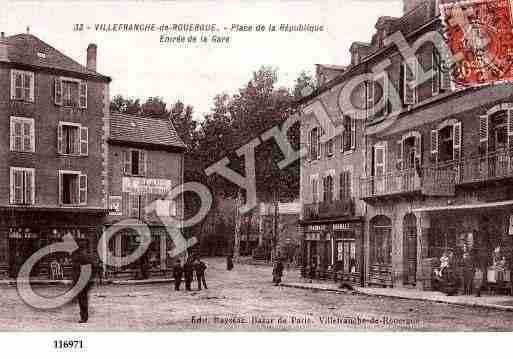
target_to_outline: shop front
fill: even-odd
[[[357,285],[362,285],[363,251],[362,244],[363,236],[361,220],[353,220],[349,221],[322,223],[324,224],[303,223],[304,231],[304,236],[303,255],[305,259],[303,262],[303,276],[312,279],[327,279],[345,282]]]
[[[90,255],[95,257],[96,253],[95,249],[101,234],[103,217],[107,214],[103,209],[45,209],[3,208],[0,223],[0,276],[14,278],[16,277],[22,265],[37,251],[51,244],[68,240],[74,240],[87,248]],[[31,272],[31,276],[53,279],[56,275],[66,278],[70,276],[71,267],[70,254],[62,252],[50,254],[39,261]]]
[[[454,294],[472,293],[477,294],[481,288],[493,292],[502,292],[510,294],[512,289],[511,272],[513,265],[513,201],[473,204],[449,207],[430,208],[418,209],[429,224],[427,236],[427,242],[421,265],[424,273],[425,288],[444,290],[443,286],[448,279],[447,273],[450,274],[451,285],[455,287]],[[470,289],[466,288],[466,284],[471,285]]]

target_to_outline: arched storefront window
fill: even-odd
[[[371,264],[378,265],[391,265],[391,256],[392,252],[391,243],[392,221],[387,216],[378,216],[371,220],[371,239],[370,258]]]

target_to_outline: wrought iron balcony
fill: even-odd
[[[442,162],[432,166],[425,166],[420,171],[412,170],[390,173],[384,176],[363,178],[360,181],[361,198],[368,199],[411,193],[419,193],[429,196],[455,196],[455,186],[513,178],[513,154],[505,151],[501,151],[482,156],[468,158],[457,161]]]
[[[364,199],[410,193],[416,192],[421,190],[421,178],[415,169],[407,169],[407,170],[392,172],[382,176],[374,176],[360,179],[360,197]]]
[[[304,205],[303,210],[303,216],[304,220],[327,219],[341,217],[350,217],[354,216],[355,208],[354,201],[353,197],[348,199],[330,201]]]

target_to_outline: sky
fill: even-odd
[[[169,104],[179,100],[194,106],[196,119],[200,120],[212,108],[214,95],[225,92],[233,95],[250,80],[252,73],[262,65],[269,65],[279,68],[279,86],[292,87],[299,73],[305,69],[314,75],[315,64],[347,65],[350,59],[349,48],[353,41],[370,41],[378,16],[401,16],[402,0],[360,0],[274,1],[264,0],[188,1],[184,0],[164,1],[39,1],[8,0],[0,16],[0,30],[8,35],[29,32],[82,64],[86,63],[86,48],[90,42],[98,45],[98,71],[113,78],[110,89],[111,96],[119,94],[144,100],[149,97],[160,96]],[[219,36],[230,36],[230,44],[161,44],[159,35],[179,35],[159,32],[101,32],[95,30],[95,24],[116,24],[120,23],[169,24],[193,23],[216,24]],[[324,32],[255,32],[255,25],[284,24],[324,25]],[[253,25],[253,32],[228,32],[233,24]],[[85,24],[85,31],[74,31],[74,24]]]

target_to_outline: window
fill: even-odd
[[[440,124],[437,129],[431,131],[431,154],[433,162],[440,161],[449,161],[458,160],[461,158],[462,138],[462,123],[452,119],[451,120],[447,120]]]
[[[139,176],[146,176],[146,152],[143,150],[137,150],[133,149],[131,150],[126,150],[124,153],[124,173],[128,175]]]
[[[450,90],[452,86],[449,70],[445,63],[442,59],[438,51],[434,50],[432,57],[432,68],[433,72],[432,85],[432,95],[438,95],[442,91]]]
[[[315,160],[320,158],[320,132],[319,128],[315,128],[310,131],[309,141],[310,145],[310,160]]]
[[[418,71],[417,67],[418,61],[415,57],[407,59],[406,63],[403,63],[401,75],[402,86],[403,100],[404,105],[412,105],[417,103],[417,93]]]
[[[34,101],[34,73],[32,72],[17,70],[12,69],[11,72],[11,99],[32,102]]]
[[[391,220],[387,217],[383,216],[379,216],[371,220],[371,241],[370,260],[372,265],[391,265],[392,245],[391,237],[392,225]]]
[[[34,152],[35,150],[34,119],[29,118],[17,117],[10,117],[10,150],[20,152]]]
[[[342,200],[347,200],[351,198],[351,172],[349,171],[345,171],[340,174],[340,186],[339,199]]]
[[[54,101],[56,105],[63,106],[76,107],[83,108],[87,108],[87,83],[88,82],[76,79],[59,77],[55,79],[54,88]]]
[[[333,156],[333,139],[329,139],[325,144],[325,152],[327,157],[329,157]]]
[[[508,133],[507,129],[508,119],[508,115],[506,111],[501,111],[496,113],[489,117],[489,121],[490,141],[489,147],[491,151],[498,151],[506,149],[508,142]]]
[[[88,127],[82,127],[81,125],[72,123],[61,122],[58,126],[58,153],[66,155],[88,156]]]
[[[311,182],[312,184],[312,201],[313,203],[317,203],[319,202],[318,187],[318,180],[317,178],[313,178]]]
[[[59,201],[61,205],[83,205],[87,204],[87,175],[83,174],[78,171],[59,171]]]
[[[10,204],[34,204],[35,190],[35,170],[32,168],[28,168],[10,167]]]
[[[349,151],[356,148],[356,120],[349,116],[344,116],[343,121],[344,131],[342,135],[342,139],[341,150],[343,152]]]
[[[332,176],[329,175],[323,179],[323,201],[326,202],[331,202],[333,199],[333,180]]]
[[[346,239],[337,241],[337,270],[346,273],[355,273],[357,269],[356,252],[356,247],[354,239]],[[344,236],[336,233],[336,236]]]

